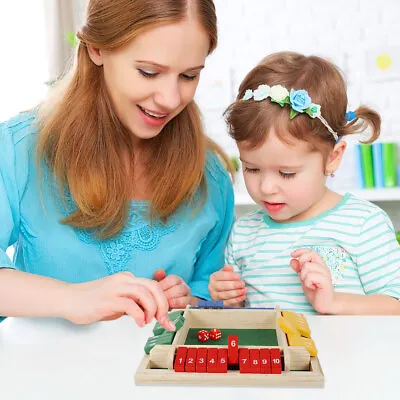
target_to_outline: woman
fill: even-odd
[[[217,155],[225,156],[203,133],[198,110],[193,98],[206,57],[215,48],[217,41],[215,9],[212,0],[101,0],[90,0],[86,24],[78,34],[80,41],[75,66],[71,74],[58,84],[50,99],[33,112],[22,114],[0,125],[0,221],[0,316],[58,316],[82,324],[129,314],[142,326],[155,318],[170,331],[175,328],[166,315],[169,308],[180,308],[209,296],[207,287],[209,275],[223,266],[223,252],[233,219],[233,196],[231,182]],[[14,264],[5,255],[7,247],[17,243]]]

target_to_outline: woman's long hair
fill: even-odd
[[[189,12],[194,15],[209,35],[209,52],[213,51],[217,43],[217,29],[215,8],[212,0],[90,0],[88,6],[86,24],[77,35],[80,41],[73,70],[54,88],[52,94],[39,110],[38,162],[45,165],[53,175],[63,202],[65,190],[69,191],[77,208],[61,222],[77,228],[94,230],[99,238],[112,237],[122,230],[127,219],[132,184],[127,177],[127,165],[121,154],[129,154],[128,170],[133,171],[135,151],[131,132],[123,126],[114,111],[105,84],[102,69],[97,67],[89,58],[86,43],[110,51],[123,47],[143,31],[165,24],[178,22],[186,18]],[[151,207],[151,217],[168,218],[183,201],[191,200],[198,189],[204,194],[206,190],[204,172],[207,149],[212,149],[221,155],[229,166],[229,161],[217,145],[205,136],[197,106],[193,100],[185,109],[165,126],[160,134],[146,142],[147,157],[152,163],[146,167],[146,190]]]

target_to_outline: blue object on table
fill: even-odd
[[[204,308],[209,309],[207,308],[215,309],[219,309],[223,308],[223,302],[222,300],[214,301],[203,300],[199,300],[198,302],[198,306],[196,307],[191,307],[194,308]]]

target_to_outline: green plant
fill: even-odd
[[[236,156],[232,156],[231,159],[230,159],[233,165],[236,172],[238,172],[240,168],[240,161],[238,157]]]

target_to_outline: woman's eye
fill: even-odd
[[[138,70],[141,75],[147,78],[151,78],[157,76],[158,74],[159,73],[151,72],[147,71],[139,68]]]
[[[255,168],[251,168],[247,167],[245,168],[245,172],[254,173],[260,172],[259,171],[259,169]]]
[[[287,179],[294,178],[296,174],[297,173],[291,172],[287,172],[279,171],[280,175],[285,179]]]
[[[189,80],[195,80],[198,76],[198,74],[192,75],[183,74],[181,75],[184,79]]]

